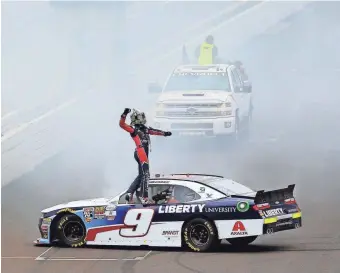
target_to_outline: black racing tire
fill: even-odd
[[[214,225],[208,220],[201,218],[196,218],[191,220],[184,224],[182,236],[184,245],[191,250],[197,252],[205,252],[214,248],[218,243],[218,236],[217,231]]]
[[[57,232],[57,236],[60,241],[60,243],[66,246],[71,247],[81,247],[85,245],[86,243],[86,228],[83,222],[78,216],[70,214],[69,214],[62,216],[57,223],[57,227],[56,228]]]
[[[248,245],[256,240],[258,236],[250,236],[246,237],[235,238],[225,239],[232,245],[236,247],[243,247]]]

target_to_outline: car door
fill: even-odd
[[[239,110],[238,111],[239,116],[241,119],[244,115],[243,91],[243,86],[241,81],[237,74],[233,71],[235,71],[234,67],[233,67],[229,69],[229,76],[231,84],[232,85],[233,97],[236,102],[237,106]]]
[[[246,117],[250,114],[249,113],[251,102],[251,93],[245,88],[244,79],[241,72],[238,68],[235,68],[234,73],[236,78],[237,78],[240,80],[242,88],[241,87],[242,101],[242,105],[244,112],[243,116]]]

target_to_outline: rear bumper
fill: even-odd
[[[263,228],[263,234],[271,234],[282,231],[287,230],[296,229],[302,227],[302,220],[301,216],[297,218],[289,218],[279,219],[275,222],[269,223],[264,223]]]

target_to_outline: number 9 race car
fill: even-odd
[[[286,188],[270,191],[254,191],[244,185],[217,175],[189,174],[174,174],[170,175],[157,175],[149,180],[149,195],[154,199],[154,204],[140,204],[138,197],[131,203],[125,203],[125,191],[113,198],[102,198],[70,202],[42,210],[42,216],[39,221],[39,230],[42,236],[35,241],[35,245],[46,245],[61,244],[71,247],[79,247],[87,245],[178,247],[187,247],[194,251],[206,251],[219,245],[223,239],[236,246],[245,246],[254,241],[258,236],[301,227],[301,212],[293,195],[294,185],[290,185]]]

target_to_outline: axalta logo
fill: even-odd
[[[179,232],[178,230],[176,231],[163,231],[162,234],[164,236],[178,236]]]
[[[248,235],[248,232],[246,230],[244,224],[240,221],[236,221],[234,225],[232,230],[231,235]]]

